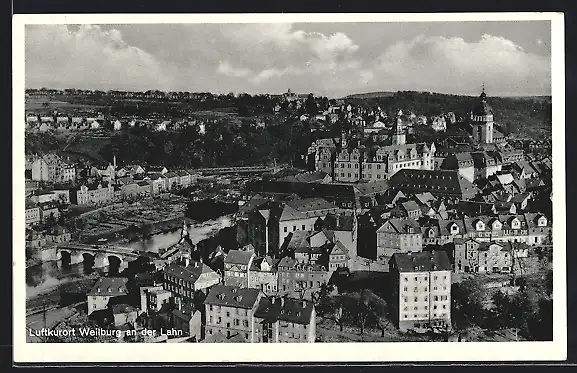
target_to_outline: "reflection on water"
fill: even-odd
[[[109,258],[110,266],[102,268],[93,268],[93,260],[91,256],[85,256],[85,262],[71,265],[66,259],[62,262],[50,261],[26,269],[27,298],[33,297],[49,289],[77,279],[87,278],[95,273],[101,276],[111,276],[118,275],[119,267],[120,263]],[[156,252],[161,248],[166,248],[178,242],[181,234],[180,229],[169,233],[155,235],[147,240],[133,242],[127,245],[133,249]],[[218,230],[228,227],[232,225],[232,220],[228,215],[196,226],[190,226],[188,230],[191,239],[194,244],[209,237]]]

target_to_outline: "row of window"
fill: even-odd
[[[424,281],[428,281],[428,276],[423,276],[425,277],[414,277],[414,281],[418,281],[421,279]],[[434,277],[433,275],[433,280],[436,281],[442,277],[436,275]],[[409,278],[408,276],[404,276],[403,280],[406,282],[408,282]],[[443,280],[447,280],[447,276],[443,274],[442,278]]]
[[[413,318],[428,318],[430,314],[426,313],[424,314],[413,314]],[[442,313],[438,314],[437,313],[433,313],[432,317],[438,317],[436,316],[443,318],[446,316],[446,313]],[[403,317],[403,318],[407,319],[409,316],[408,314],[404,314]]]
[[[433,301],[444,301],[448,300],[448,296],[446,295],[440,295],[442,296],[435,295],[433,299],[435,300]],[[408,303],[410,298],[408,297],[403,297],[403,301],[404,303]],[[414,301],[415,302],[419,302],[419,298],[420,297],[416,296],[412,298]],[[428,302],[429,298],[426,295],[423,299],[424,302]]]
[[[414,306],[413,309],[414,311],[418,311],[419,309],[419,307],[418,306]],[[447,309],[447,305],[443,304],[441,308],[443,309]],[[408,308],[407,306],[403,308],[403,311],[407,311],[409,310],[409,306]],[[424,310],[428,310],[428,306],[426,304],[423,308]],[[433,307],[434,310],[438,309],[438,307],[439,306],[435,305]]]
[[[248,328],[249,324],[248,320],[245,320],[233,319],[233,325],[238,328],[241,324],[241,320],[242,322],[242,326],[246,328],[247,326]],[[223,324],[222,316],[217,316],[219,317],[216,317],[216,324],[221,325],[219,324]],[[213,322],[213,317],[211,314],[209,317],[209,323],[212,324]],[[227,321],[226,325],[227,329],[231,327],[231,323]]]
[[[248,314],[248,310],[246,309],[240,308],[236,308],[236,312],[235,310],[236,315],[243,316],[247,316]],[[217,313],[221,312],[221,306],[217,305],[209,305],[209,310]],[[230,311],[226,311],[226,317],[230,317],[231,313]]]

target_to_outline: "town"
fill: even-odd
[[[426,92],[396,92],[378,98],[360,95],[335,99],[291,92],[262,95],[148,91],[143,92],[37,89],[26,90],[26,205],[27,323],[29,330],[103,329],[110,333],[27,333],[30,342],[271,343],[552,340],[552,175],[550,102],[490,97],[482,86],[477,97],[443,95]],[[492,102],[521,111],[528,105],[545,118],[538,126],[506,120]]]

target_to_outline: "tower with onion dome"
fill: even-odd
[[[472,129],[472,135],[474,142],[480,144],[489,143],[493,143],[494,124],[493,119],[493,115],[494,113],[492,107],[487,102],[487,97],[483,86],[482,94],[479,97],[479,101],[470,113],[470,122]]]

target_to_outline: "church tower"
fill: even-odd
[[[402,145],[406,144],[406,136],[403,124],[402,117],[403,113],[400,109],[397,114],[395,126],[393,133],[392,142],[393,145]]]
[[[493,133],[494,129],[493,114],[493,110],[487,102],[484,87],[478,101],[470,116],[470,121],[472,128],[472,134],[474,142],[479,144],[488,143],[493,143]]]

